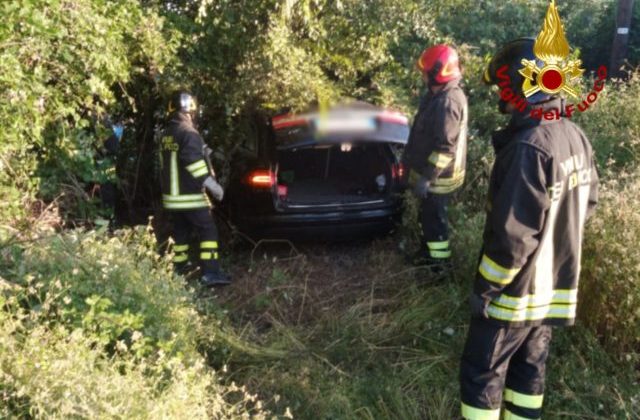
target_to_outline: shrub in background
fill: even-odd
[[[598,97],[597,101],[585,112],[577,114],[576,121],[583,129],[592,142],[601,174],[605,178],[616,178],[620,172],[633,167],[640,161],[640,103],[637,99],[640,95],[640,72],[634,72],[627,82],[607,80],[604,91]],[[584,91],[588,93],[593,85],[587,82]]]
[[[104,0],[34,0],[26,2],[6,1],[0,3],[0,89],[4,93],[0,106],[0,126],[2,130],[0,150],[0,211],[3,219],[15,228],[26,214],[24,204],[38,191],[49,201],[65,191],[82,194],[82,182],[96,178],[94,156],[99,143],[108,136],[108,128],[102,126],[101,119],[107,114],[136,106],[135,99],[142,79],[156,77],[172,59],[178,37],[164,26],[164,21],[153,9],[142,7],[139,1],[129,0],[115,2]],[[0,228],[0,240],[6,235],[6,229]],[[138,85],[128,85],[133,80]]]

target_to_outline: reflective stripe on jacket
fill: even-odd
[[[209,202],[203,191],[202,184],[210,172],[203,156],[204,142],[194,127],[188,115],[178,112],[173,115],[166,128],[161,135],[159,148],[160,156],[161,176],[163,207],[168,210],[186,210],[204,208],[209,207]]]
[[[467,100],[457,80],[445,84],[442,90],[434,94],[428,93],[422,98],[420,106],[413,123],[407,145],[404,152],[403,161],[408,168],[431,180],[430,192],[437,194],[444,194],[453,192],[463,184],[465,175],[467,147],[467,131],[468,113]]]
[[[490,181],[484,241],[474,288],[475,293],[485,298],[488,303],[488,317],[498,323],[514,326],[529,326],[542,324],[561,325],[573,324],[576,314],[582,238],[585,221],[592,212],[597,201],[598,178],[590,143],[582,131],[566,118],[551,121],[530,119],[526,114],[515,114],[508,127],[494,135],[496,158]],[[546,111],[563,107],[560,100],[553,100],[539,107]]]

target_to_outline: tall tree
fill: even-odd
[[[627,55],[628,45],[634,0],[618,0],[618,6],[616,32],[613,42],[610,65],[610,72],[612,76],[621,76],[621,68]]]

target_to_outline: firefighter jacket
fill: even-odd
[[[572,325],[575,321],[583,226],[596,205],[598,179],[591,146],[584,133],[567,118],[535,120],[529,114],[515,113],[507,128],[494,134],[493,143],[497,157],[491,175],[482,253],[473,291],[487,302],[486,313],[489,319],[506,326]],[[547,115],[562,115],[562,103],[559,98],[538,106]]]
[[[194,127],[189,116],[184,113],[176,112],[172,116],[168,124],[160,137],[160,161],[163,207],[168,210],[187,210],[204,208],[208,207],[209,203],[203,191],[203,183],[209,174],[209,170],[203,154],[205,143]]]
[[[445,194],[453,192],[463,184],[465,174],[467,146],[467,129],[468,111],[466,98],[457,79],[446,84],[442,90],[434,94],[429,92],[423,96],[410,133],[407,145],[404,152],[403,163],[410,169],[427,178],[430,182],[429,192],[440,194]]]

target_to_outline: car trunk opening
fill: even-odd
[[[379,203],[383,204],[390,193],[392,187],[395,158],[389,146],[381,143],[344,142],[339,144],[325,144],[278,151],[277,191],[279,208],[296,208],[350,206]]]

